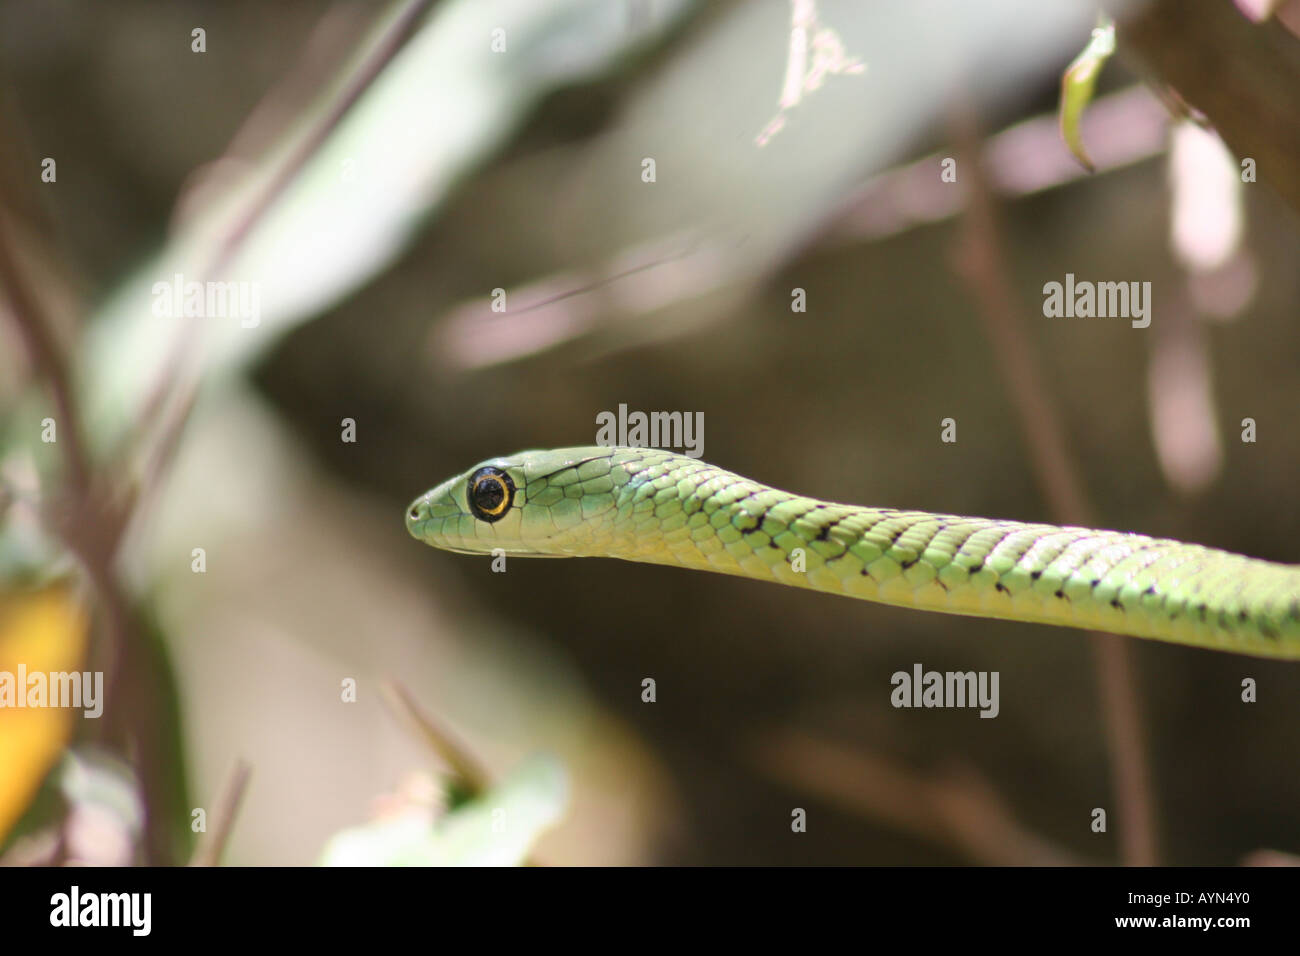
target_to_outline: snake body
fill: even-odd
[[[486,461],[417,497],[407,512],[408,531],[430,546],[464,553],[560,557],[609,557],[719,572],[919,609],[1010,620],[1072,626],[1265,657],[1300,658],[1300,567],[1268,562],[1197,545],[1127,533],[831,503],[774,489],[693,458],[651,448],[585,447],[521,453]]]

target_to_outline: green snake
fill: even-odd
[[[1300,566],[1276,564],[1206,547],[1128,533],[838,504],[773,489],[696,459],[653,448],[583,447],[521,453],[486,461],[419,496],[408,509],[406,527],[414,537],[434,547],[463,553],[553,557],[606,557],[708,570],[918,609],[1009,620],[1072,626],[1265,657],[1300,658]]]

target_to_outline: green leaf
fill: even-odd
[[[537,838],[560,819],[568,798],[567,774],[554,758],[539,756],[527,760],[487,793],[434,820],[427,807],[411,807],[397,815],[369,824],[340,832],[330,840],[322,855],[321,864],[327,866],[511,866],[524,864]]]
[[[1073,155],[1092,173],[1095,167],[1083,144],[1080,127],[1082,114],[1092,99],[1097,78],[1104,64],[1115,51],[1114,21],[1103,15],[1094,29],[1089,43],[1063,73],[1060,106],[1060,124],[1062,137]]]

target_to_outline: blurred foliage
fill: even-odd
[[[4,840],[70,738],[78,712],[73,710],[26,706],[27,682],[18,683],[17,674],[78,671],[86,651],[88,620],[85,610],[69,587],[54,585],[37,590],[0,595],[0,672],[14,680],[16,693],[22,701],[8,701],[0,709],[0,767],[5,768],[0,778],[0,843]]]
[[[429,808],[412,801],[390,809],[382,818],[370,824],[338,834],[327,844],[321,863],[333,866],[416,865],[523,865],[538,835],[558,821],[564,808],[566,787],[562,768],[553,760],[534,758],[518,768],[487,793],[459,805],[433,820]]]

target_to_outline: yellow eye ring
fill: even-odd
[[[490,466],[486,466],[474,472],[468,480],[467,499],[470,508],[475,517],[486,522],[495,522],[507,513],[513,501],[515,487],[509,475],[500,469]]]

